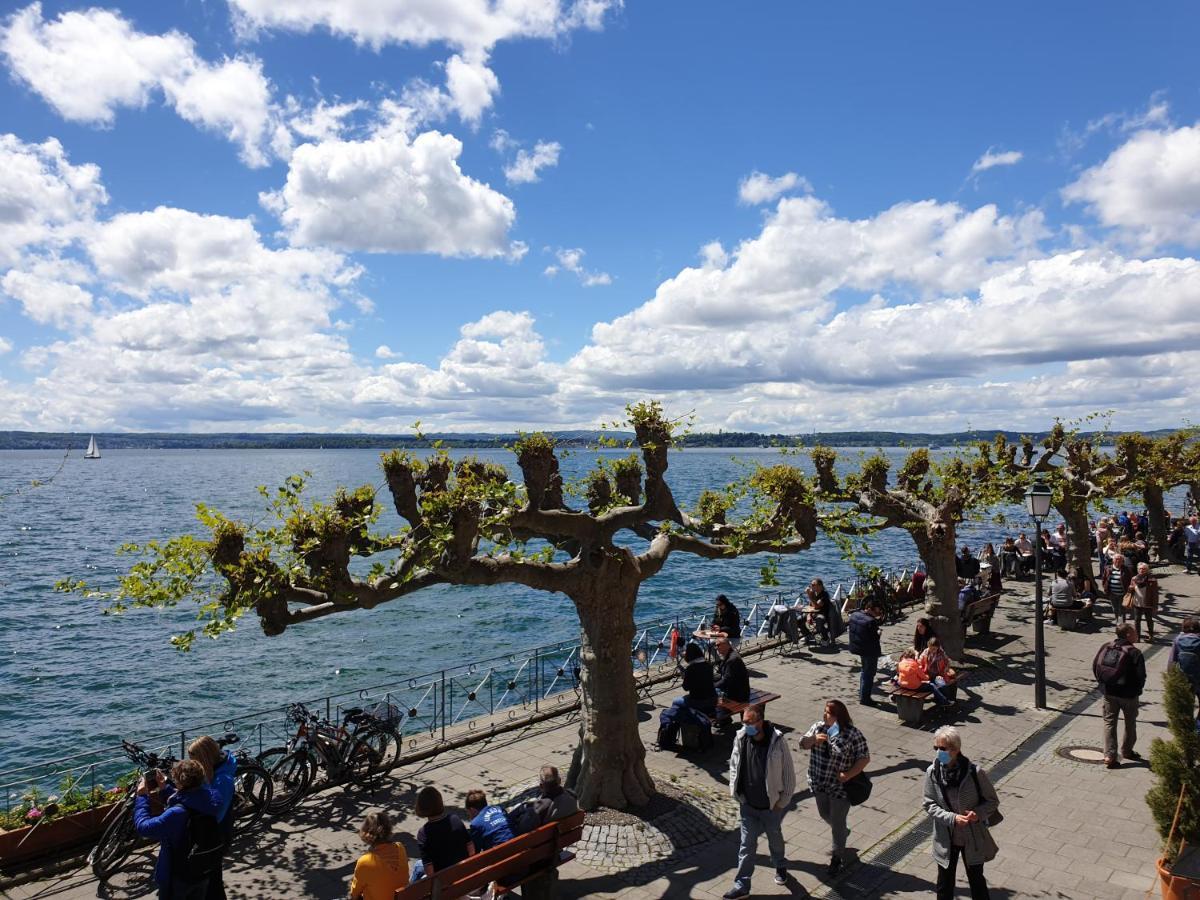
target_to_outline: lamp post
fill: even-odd
[[[1040,480],[1033,483],[1025,493],[1027,511],[1035,523],[1035,672],[1034,677],[1035,699],[1035,708],[1046,709],[1045,649],[1044,642],[1043,596],[1041,558],[1041,543],[1042,523],[1049,513],[1052,499],[1052,492],[1046,484]]]

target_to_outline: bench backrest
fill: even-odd
[[[580,811],[562,819],[549,823],[534,830],[462,861],[395,893],[394,900],[456,900],[494,881],[522,874],[535,867],[554,862],[562,848],[581,839],[584,812]]]

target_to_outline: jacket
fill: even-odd
[[[1134,605],[1146,609],[1144,608],[1156,609],[1159,601],[1159,585],[1157,579],[1152,575],[1147,575],[1146,580],[1143,586],[1144,594],[1144,602],[1140,602],[1136,590],[1134,593]],[[1138,583],[1139,576],[1134,576],[1131,580],[1128,589],[1133,589]]]
[[[924,781],[923,808],[933,823],[932,856],[939,867],[948,868],[955,827],[955,816],[974,809],[980,820],[965,827],[965,842],[961,852],[965,865],[980,865],[994,858],[999,850],[985,822],[999,807],[998,796],[985,771],[975,766],[975,771],[983,797],[976,791],[975,780],[968,773],[957,786],[947,785],[944,793],[939,764],[935,762],[926,772]],[[966,758],[960,755],[960,764],[974,766]],[[953,807],[947,809],[947,797]]]
[[[153,816],[149,797],[145,795],[136,796],[133,813],[135,830],[140,837],[160,840],[160,849],[154,872],[155,882],[161,886],[170,886],[172,879],[173,868],[176,864],[175,856],[183,852],[187,831],[189,811],[216,818],[221,806],[217,792],[207,785],[189,791],[170,793],[165,810],[161,815]]]
[[[918,659],[901,659],[898,664],[897,671],[897,683],[902,688],[910,690],[917,690],[929,680],[926,673],[924,665]]]
[[[359,858],[355,866],[351,882],[350,895],[355,900],[392,900],[396,892],[408,885],[410,877],[406,850],[402,845],[390,841],[377,844]]]
[[[715,686],[718,692],[728,698],[740,702],[749,701],[750,693],[749,675],[744,662],[736,650],[731,649],[730,653],[718,664],[718,676]]]
[[[471,838],[477,852],[492,848],[513,839],[515,835],[503,810],[499,806],[491,805],[483,808],[468,824]]]
[[[878,657],[882,655],[880,640],[880,623],[876,618],[865,611],[859,610],[851,615],[848,621],[849,647],[851,652],[860,656],[869,657]]]
[[[226,824],[232,804],[235,787],[237,761],[231,752],[225,751],[223,760],[215,769],[211,787],[217,794],[221,804],[216,816],[217,820],[222,824]]]
[[[1174,639],[1169,659],[1168,665],[1177,665],[1189,679],[1194,690],[1200,695],[1200,634],[1194,633],[1182,633]]]
[[[1123,638],[1119,638],[1099,648],[1093,663],[1093,672],[1099,682],[1099,666],[1101,657],[1109,647],[1123,647],[1128,657],[1127,668],[1121,684],[1109,685],[1101,682],[1106,696],[1122,698],[1135,698],[1140,696],[1144,688],[1147,677],[1144,657],[1141,651]]]
[[[796,780],[793,762],[787,742],[782,732],[772,726],[766,768],[766,792],[772,809],[786,805],[796,791]],[[729,784],[730,796],[742,803],[745,799],[744,795],[737,793],[743,758],[744,742],[752,740],[745,732],[744,726],[738,733],[735,738],[729,763]]]
[[[700,659],[689,663],[684,671],[682,686],[692,704],[707,707],[715,706],[716,699],[716,691],[712,666],[706,660]]]

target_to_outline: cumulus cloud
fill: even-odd
[[[61,13],[54,21],[43,20],[41,3],[34,3],[11,15],[0,34],[0,47],[12,72],[67,120],[111,126],[120,107],[144,107],[158,91],[182,117],[239,145],[241,158],[251,166],[267,165],[271,143],[280,139],[278,122],[270,98],[271,89],[258,60],[248,56],[212,63],[198,57],[192,39],[176,31],[157,36],[139,32],[117,12],[96,8]]]
[[[586,251],[579,248],[560,248],[555,251],[556,263],[545,267],[543,274],[549,277],[555,277],[561,270],[575,275],[585,287],[608,285],[612,283],[612,277],[607,273],[599,271],[590,271],[584,268],[582,261]]]
[[[557,166],[562,147],[558,142],[538,141],[532,150],[519,149],[511,163],[504,168],[505,179],[511,184],[533,183],[540,180],[541,169]],[[498,141],[493,138],[493,147]]]
[[[744,205],[758,205],[772,202],[779,197],[798,189],[807,193],[812,191],[811,184],[803,177],[793,172],[789,172],[774,178],[761,172],[755,171],[741,180],[739,187],[739,202]]]
[[[1099,164],[1089,169],[1061,192],[1067,203],[1084,203],[1102,225],[1113,228],[1145,250],[1165,244],[1177,243],[1192,246],[1200,245],[1200,124],[1166,130],[1144,130],[1137,132]]]
[[[515,219],[515,209],[510,199],[462,172],[457,163],[463,144],[452,136],[430,130],[411,141],[401,132],[360,141],[333,140],[299,146],[291,157],[286,185],[279,191],[263,195],[263,203],[278,215],[295,245],[325,245],[343,250],[493,257],[513,254],[515,249],[506,236]]]
[[[1023,158],[1023,152],[1014,150],[1001,151],[990,148],[972,164],[971,174],[975,175],[991,168],[1013,166],[1020,162]]]

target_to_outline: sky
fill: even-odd
[[[1196,419],[1200,340],[1200,7],[1176,1],[1145,8],[1104,2],[816,4],[553,0],[190,0],[88,5],[47,1],[2,5],[0,44],[0,430],[404,432],[418,419],[426,430],[469,431],[590,427],[615,420],[627,403],[654,398],[701,429],[772,431],[1034,429],[1108,410],[1116,428],[1174,427]]]

